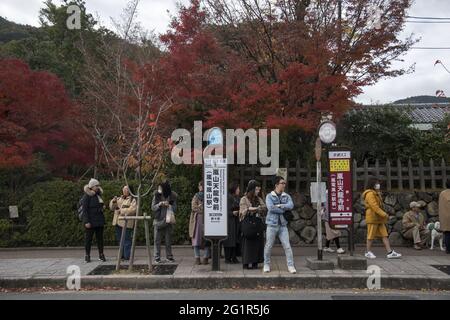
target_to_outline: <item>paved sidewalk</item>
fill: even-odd
[[[67,266],[76,265],[80,267],[82,278],[82,288],[93,287],[99,288],[110,287],[128,289],[159,289],[163,288],[182,289],[191,288],[206,289],[229,288],[245,288],[249,289],[262,288],[366,288],[368,275],[365,270],[351,271],[338,269],[323,271],[313,271],[306,267],[306,257],[313,257],[316,251],[315,247],[295,247],[294,251],[297,274],[293,275],[288,273],[282,248],[274,247],[271,273],[263,274],[261,270],[244,270],[241,264],[226,264],[221,259],[221,272],[211,272],[211,265],[194,266],[191,247],[175,247],[174,251],[177,267],[173,275],[145,275],[131,274],[109,275],[88,275],[101,264],[114,265],[117,248],[110,248],[105,251],[109,261],[103,263],[95,260],[88,264],[82,262],[83,252],[82,248],[70,249],[35,249],[0,250],[0,288],[20,288],[50,286],[65,287]],[[403,259],[393,260],[386,259],[383,248],[378,247],[374,249],[377,259],[368,261],[368,265],[377,265],[381,269],[381,288],[427,290],[435,289],[450,290],[450,276],[431,266],[436,265],[450,265],[450,256],[438,250],[428,250],[416,251],[409,248],[397,248],[403,255]],[[136,254],[137,260],[135,264],[146,264],[145,248],[138,248]],[[333,261],[336,266],[337,254],[325,254],[324,258]],[[356,254],[362,255],[365,248],[357,247]]]

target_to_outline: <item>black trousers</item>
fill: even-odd
[[[446,247],[446,253],[450,253],[450,231],[445,231],[443,237],[444,235],[444,244]]]
[[[236,260],[236,247],[224,247],[225,255],[225,259],[228,261],[232,261]]]
[[[94,233],[96,238],[99,254],[103,254],[104,249],[103,240],[104,227],[94,227],[92,228],[85,228],[85,249],[86,255],[90,255],[91,249]]]

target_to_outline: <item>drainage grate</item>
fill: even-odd
[[[174,264],[160,264],[153,266],[152,272],[150,273],[147,265],[134,265],[132,274],[153,275],[173,275],[178,265]],[[127,265],[120,265],[120,271],[116,271],[116,265],[98,265],[95,269],[88,273],[88,275],[104,275],[121,274],[125,274],[129,273]]]
[[[447,274],[448,275],[450,275],[450,265],[432,265],[430,266],[438,270]]]
[[[338,295],[336,296],[331,296],[332,301],[333,300],[418,300],[418,298],[410,296],[400,295],[395,295],[397,296],[391,295]]]

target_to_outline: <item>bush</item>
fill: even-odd
[[[12,227],[10,221],[6,219],[0,219],[0,247],[5,247],[9,245],[10,239],[11,229]]]
[[[9,221],[0,219],[0,231],[3,236],[0,240],[0,245],[29,246],[83,246],[84,232],[81,222],[77,219],[77,204],[83,193],[83,187],[87,182],[74,182],[60,179],[36,184],[30,193],[24,196],[19,203],[19,208],[26,220],[26,231],[21,234],[11,235]],[[178,209],[176,213],[177,222],[174,229],[173,244],[185,244],[189,240],[188,229],[191,199],[196,189],[197,181],[192,182],[186,178],[182,176],[171,179],[172,188],[178,195]],[[123,185],[123,181],[101,181],[104,193],[102,197],[105,203],[106,208],[104,212],[106,221],[104,237],[105,245],[116,245],[114,228],[112,224],[113,213],[108,209],[109,201],[116,195],[120,195]],[[151,204],[153,192],[152,192],[142,201],[142,212],[152,215]],[[139,222],[137,236],[137,245],[145,245],[144,224]],[[153,231],[152,222],[150,222],[150,240],[153,244]],[[130,182],[131,187],[136,183]]]

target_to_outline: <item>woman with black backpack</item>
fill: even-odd
[[[84,188],[84,194],[81,200],[81,210],[82,212],[81,217],[85,230],[85,262],[88,263],[91,261],[90,256],[92,241],[95,233],[99,254],[99,260],[106,261],[103,244],[103,234],[105,222],[105,219],[103,211],[105,205],[101,197],[103,191],[98,180],[92,178]]]
[[[262,263],[264,260],[264,231],[265,227],[264,220],[267,209],[264,201],[261,197],[261,188],[259,183],[252,179],[248,184],[245,195],[241,198],[240,202],[239,217],[241,222],[242,242],[242,261],[244,269],[258,269],[258,263]]]

